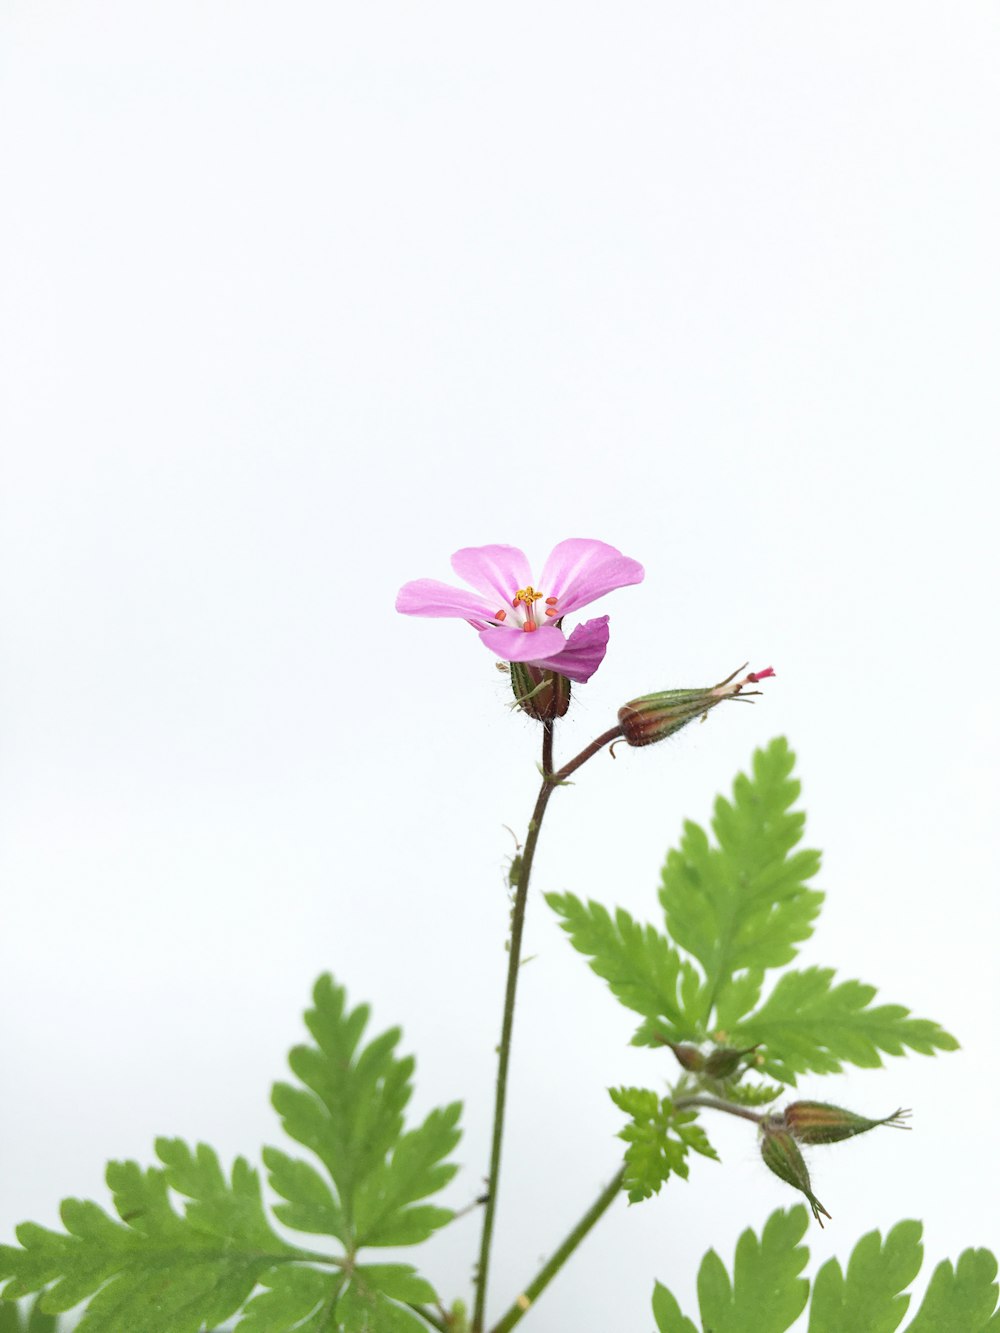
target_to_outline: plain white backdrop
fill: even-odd
[[[620,1118],[603,1089],[673,1076],[664,1056],[628,1047],[633,1023],[565,942],[540,893],[569,889],[655,920],[658,869],[685,816],[702,820],[758,744],[785,733],[795,749],[828,904],[802,960],[833,965],[956,1032],[962,1052],[802,1083],[803,1092],[877,1115],[912,1105],[913,1134],[882,1133],[811,1155],[816,1190],[835,1220],[808,1236],[816,1256],[845,1255],[864,1231],[922,1217],[931,1261],[1000,1240],[997,1218],[997,982],[996,369],[1000,352],[1000,14],[993,3],[458,4],[5,1],[0,19],[0,280],[2,284],[2,816],[0,1236],[26,1217],[53,1225],[63,1195],[103,1198],[107,1158],[150,1160],[156,1134],[209,1140],[227,1159],[281,1138],[268,1100],[317,974],[329,969],[418,1055],[415,1114],[457,1097],[467,1102],[455,1206],[478,1194],[486,1164],[508,908],[504,869],[534,799],[538,738],[470,629],[395,615],[397,586],[419,575],[447,579],[453,549],[497,540],[522,545],[537,564],[561,537],[597,536],[645,563],[647,581],[594,607],[612,614],[609,657],[560,730],[557,754],[574,754],[637,692],[716,681],[746,659],[779,672],[755,708],[722,708],[668,745],[596,760],[552,803],[529,908],[491,1306],[498,1315],[616,1169]],[[524,1325],[536,1331],[649,1330],[653,1278],[672,1286],[692,1314],[696,1261],[797,1197],[759,1165],[750,1127],[706,1124],[722,1155],[640,1207],[615,1206]],[[467,1292],[479,1221],[468,1216],[439,1237],[423,1262],[444,1297]]]

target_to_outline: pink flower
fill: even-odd
[[[586,682],[598,668],[605,654],[609,635],[607,615],[578,625],[567,638],[561,627],[563,617],[615,589],[640,582],[644,576],[643,567],[611,546],[591,539],[569,539],[556,545],[545,564],[539,583],[535,586],[525,554],[516,547],[499,545],[465,548],[452,555],[452,569],[477,591],[472,592],[430,579],[420,579],[404,584],[397,597],[396,610],[409,615],[464,618],[478,630],[482,643],[500,658],[553,671],[580,683]]]

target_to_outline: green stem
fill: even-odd
[[[472,1326],[473,1333],[483,1333],[489,1264],[498,1188],[510,1050],[527,894],[534,855],[545,810],[554,788],[552,778],[553,722],[543,723],[542,769],[543,779],[531,818],[519,869],[512,915],[504,1009],[499,1053],[491,1153],[479,1259],[476,1274],[476,1295]]]
[[[691,1107],[696,1107],[716,1110],[749,1120],[758,1124],[764,1119],[763,1115],[750,1109],[707,1094],[692,1094],[674,1098],[673,1103],[675,1109],[679,1110]]]
[[[552,1256],[493,1328],[491,1333],[506,1333],[516,1325],[535,1301],[561,1269],[565,1263],[621,1191],[625,1171],[621,1168],[613,1180],[609,1183]]]
[[[440,1330],[440,1333],[448,1333],[448,1324],[432,1310],[422,1305],[406,1302],[406,1305],[435,1329]]]
[[[511,1039],[527,896],[534,856],[544,814],[552,792],[583,764],[607,744],[621,735],[621,728],[617,725],[601,735],[559,770],[553,772],[553,744],[554,722],[543,722],[542,759],[542,782],[530,821],[520,865],[512,915],[504,1009],[498,1063],[492,1143],[480,1249],[475,1281],[475,1302],[471,1333],[483,1333],[491,1248],[498,1191]]]

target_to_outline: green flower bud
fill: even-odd
[[[726,1047],[717,1047],[711,1051],[704,1063],[704,1072],[708,1077],[719,1080],[724,1080],[734,1075],[743,1062],[743,1058],[756,1050],[757,1045],[739,1050]]]
[[[683,1068],[690,1072],[700,1072],[704,1069],[706,1062],[705,1057],[698,1047],[688,1044],[668,1043],[676,1058]]]
[[[511,682],[514,696],[520,709],[536,720],[546,722],[565,715],[569,708],[571,684],[568,678],[548,670],[519,662],[510,662]]]
[[[810,1177],[800,1150],[791,1133],[774,1120],[769,1120],[762,1123],[761,1153],[763,1161],[775,1175],[804,1194],[808,1201],[815,1219],[823,1226],[821,1214],[827,1217],[831,1216],[812,1192]]]
[[[645,746],[666,738],[696,718],[703,717],[722,700],[736,698],[746,685],[774,675],[772,668],[750,673],[738,681],[734,679],[742,667],[725,680],[712,687],[669,690],[640,697],[622,706],[617,714],[624,740],[631,746]],[[760,691],[748,691],[756,695]]]
[[[836,1106],[820,1102],[800,1101],[786,1107],[780,1117],[780,1121],[799,1142],[809,1144],[827,1144],[839,1142],[882,1125],[905,1129],[910,1128],[902,1122],[911,1114],[902,1108],[882,1119],[870,1119]]]

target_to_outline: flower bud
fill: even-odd
[[[666,738],[697,717],[704,718],[711,709],[724,700],[736,698],[747,684],[753,684],[775,674],[772,668],[750,673],[739,680],[735,679],[742,667],[725,680],[712,687],[670,690],[643,696],[623,705],[617,714],[624,740],[631,746],[645,746]],[[759,694],[761,691],[748,691],[747,694]]]
[[[711,1051],[704,1063],[704,1074],[710,1078],[724,1080],[731,1077],[739,1068],[745,1057],[757,1049],[757,1044],[749,1048],[737,1049],[725,1047],[717,1047]]]
[[[764,1121],[762,1125],[761,1152],[763,1161],[775,1175],[804,1194],[810,1205],[813,1215],[822,1228],[821,1213],[829,1219],[830,1215],[812,1192],[810,1177],[800,1150],[790,1132],[774,1121]]]
[[[910,1112],[899,1108],[891,1115],[881,1119],[870,1119],[834,1105],[819,1102],[801,1101],[790,1104],[779,1117],[781,1123],[799,1142],[809,1144],[827,1144],[839,1142],[882,1125],[905,1129],[909,1128],[903,1122]]]
[[[570,680],[566,677],[551,671],[525,663],[510,662],[511,682],[514,696],[520,709],[536,720],[547,722],[565,715],[569,708],[571,688]]]
[[[689,1044],[671,1043],[666,1043],[672,1050],[676,1058],[683,1068],[690,1072],[700,1072],[705,1068],[706,1061],[705,1057],[698,1047]]]

